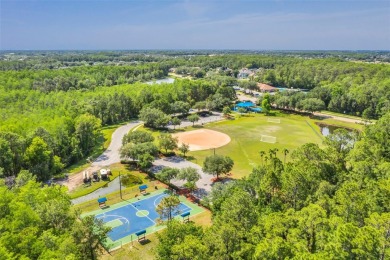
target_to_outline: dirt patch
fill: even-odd
[[[207,150],[205,149],[217,148],[228,144],[231,140],[229,136],[223,133],[211,130],[205,129],[201,129],[182,133],[174,134],[175,137],[178,137],[179,143],[179,147],[182,143],[189,144],[190,151]]]
[[[68,192],[70,192],[77,188],[78,187],[83,184],[83,173],[84,171],[88,171],[90,176],[91,174],[92,176],[92,172],[97,171],[102,167],[99,166],[91,166],[79,172],[69,176],[67,180],[62,180],[57,182],[57,183],[65,186],[68,188]]]

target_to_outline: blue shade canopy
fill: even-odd
[[[103,203],[107,201],[107,198],[105,197],[100,198],[98,199],[98,203]]]
[[[139,236],[146,233],[146,230],[141,230],[141,231],[134,233],[138,236]]]
[[[181,217],[185,217],[190,215],[190,212],[186,212],[186,213],[181,214]]]
[[[146,185],[143,185],[139,186],[140,191],[141,190],[144,190],[148,188],[148,186]]]

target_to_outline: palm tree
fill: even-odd
[[[286,162],[286,157],[289,152],[289,150],[285,148],[284,150],[283,148],[284,158],[284,165]]]
[[[280,151],[276,148],[272,149],[270,149],[269,152],[270,158],[276,158],[276,155],[277,151]]]
[[[266,151],[261,151],[259,152],[261,159],[262,165],[264,165],[264,160],[263,160],[266,153],[264,152]]]

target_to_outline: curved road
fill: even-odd
[[[106,151],[95,160],[92,164],[92,166],[97,166],[101,167],[108,166],[112,164],[120,162],[120,156],[119,151],[122,145],[122,140],[124,135],[128,133],[131,129],[142,123],[142,122],[138,121],[134,121],[127,124],[116,129],[112,135],[111,143],[110,144]]]

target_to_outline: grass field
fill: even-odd
[[[252,168],[260,163],[260,157],[259,152],[275,148],[279,149],[278,155],[281,160],[284,160],[283,150],[288,148],[287,162],[292,151],[304,144],[309,142],[317,144],[321,146],[324,138],[321,133],[319,127],[314,123],[319,122],[326,124],[339,125],[360,130],[363,126],[356,124],[342,122],[330,119],[312,119],[306,116],[292,114],[288,114],[277,111],[272,118],[280,118],[282,122],[278,123],[267,122],[267,117],[262,114],[251,114],[240,117],[235,113],[236,119],[216,123],[212,123],[205,126],[206,128],[225,133],[231,137],[231,142],[225,146],[216,149],[216,153],[223,155],[229,156],[234,160],[233,174],[233,178],[240,178],[246,176],[251,172]],[[202,165],[205,158],[215,152],[211,149],[203,151],[195,151],[188,154],[192,161],[200,165]],[[276,136],[277,142],[273,144],[260,141],[262,135]]]
[[[303,144],[311,142],[322,146],[324,138],[320,132],[320,128],[316,123],[325,124],[359,130],[363,130],[364,126],[359,124],[344,122],[330,118],[326,119],[282,112],[283,111],[273,111],[274,115],[269,117],[280,119],[280,123],[267,122],[267,117],[263,114],[248,114],[241,116],[237,113],[233,113],[234,119],[204,125],[205,128],[225,133],[231,137],[231,142],[225,146],[216,149],[217,154],[229,156],[234,160],[233,178],[240,178],[246,176],[252,171],[253,167],[261,163],[259,152],[275,148],[279,149],[278,156],[281,160],[284,160],[283,150],[288,148],[289,152],[285,160],[288,161],[292,152]],[[197,164],[202,166],[205,158],[214,153],[213,149],[208,150],[189,152],[186,158]],[[155,142],[158,146],[158,137],[162,131],[148,129],[141,125],[137,130],[150,132],[156,138]],[[263,142],[260,141],[262,135],[274,136],[278,139],[275,144]],[[185,131],[189,131],[199,129],[200,125],[195,128],[191,127],[174,131],[171,129],[170,133]]]

